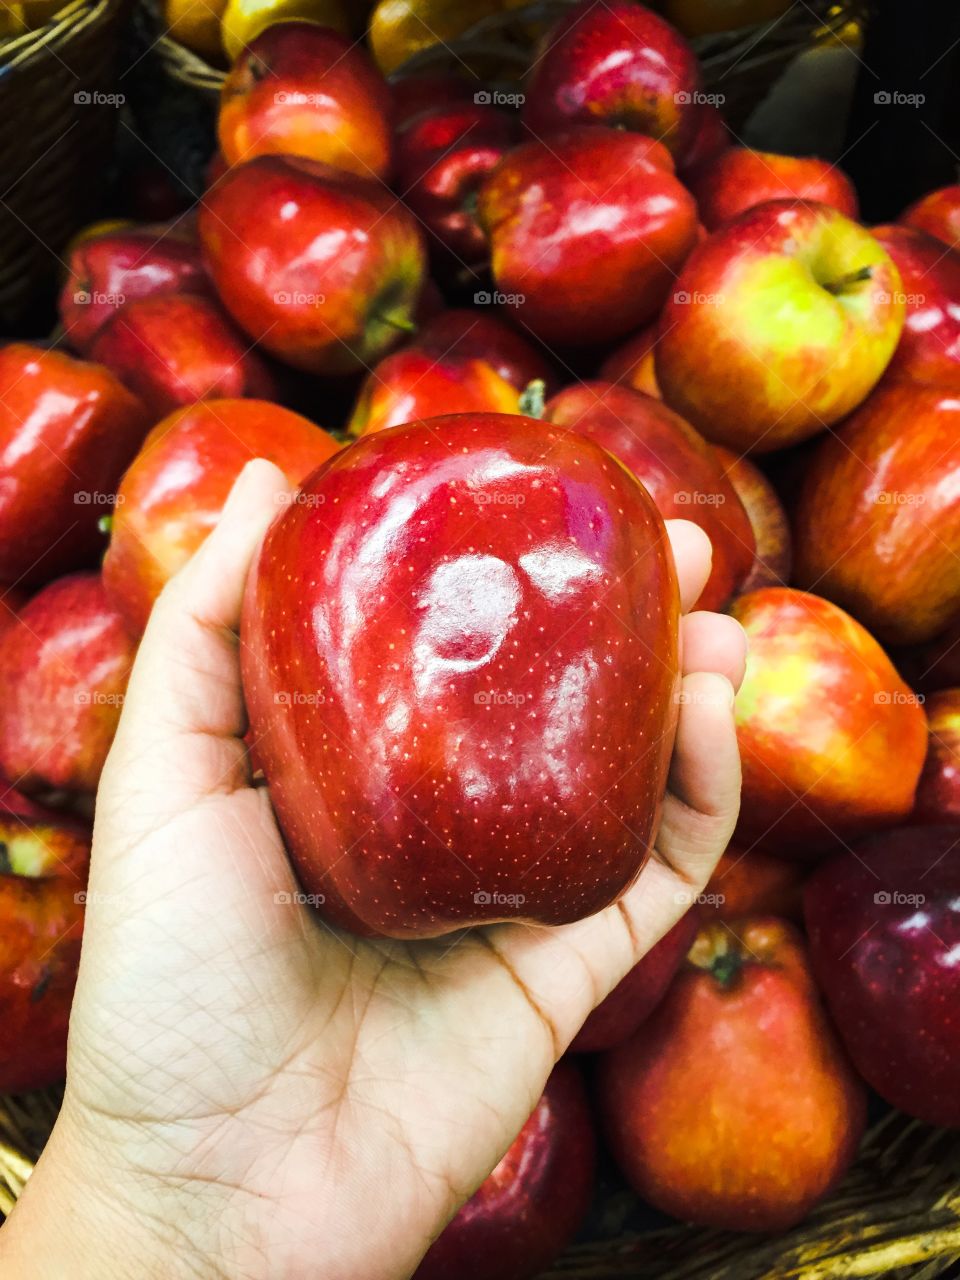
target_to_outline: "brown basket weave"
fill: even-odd
[[[95,213],[102,188],[99,179],[110,158],[119,109],[101,99],[115,92],[116,61],[126,0],[71,0],[47,25],[0,43],[0,333],[22,334],[38,311],[38,301],[54,283],[60,264],[58,255],[72,233]]]

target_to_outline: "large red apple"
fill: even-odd
[[[202,296],[172,293],[152,296],[128,304],[105,323],[91,344],[91,354],[140,397],[156,419],[181,407],[209,397],[274,397],[274,381],[262,359],[214,300]]]
[[[837,1026],[859,1072],[886,1101],[927,1123],[960,1128],[960,1092],[957,1087],[960,1040],[957,957],[960,953],[960,826],[904,828],[876,835],[818,869],[805,891],[805,913],[815,970]]]
[[[933,639],[960,614],[960,459],[957,444],[960,427],[960,395],[938,387],[895,383],[881,387],[840,429],[820,443],[807,470],[794,520],[796,582],[810,586],[849,610],[881,639],[892,644],[915,644]]]
[[[453,415],[373,434],[341,452],[305,482],[299,499],[270,528],[246,587],[241,650],[246,701],[273,804],[302,882],[330,920],[357,932],[410,938],[438,935],[463,926],[507,919],[560,923],[592,914],[617,898],[640,871],[659,814],[677,709],[677,586],[663,522],[647,492],[621,464],[587,438],[519,415]]]
[[[415,218],[383,186],[298,157],[264,156],[230,170],[205,197],[200,210],[199,229],[207,264],[223,303],[247,334],[280,359],[312,373],[346,373],[367,367],[387,351],[411,327],[425,272],[425,246]]]
[[[391,165],[392,139],[390,120],[391,101],[389,87],[361,44],[314,22],[283,21],[267,27],[248,44],[230,70],[222,88],[218,127],[221,151],[230,166],[267,154],[296,155],[319,161],[366,179],[386,179]]]
[[[742,920],[735,932],[719,921],[704,927],[666,997],[636,1036],[601,1059],[598,1086],[608,1139],[621,1170],[640,1195],[660,1210],[697,1225],[736,1231],[781,1232],[796,1224],[841,1180],[856,1152],[865,1126],[866,1094],[827,1021],[798,931],[773,917]]]
[[[340,448],[337,442],[323,430],[293,412],[262,400],[210,400],[182,409],[160,422],[148,436],[143,449],[126,473],[120,486],[103,573],[105,589],[134,635],[143,632],[154,602],[167,581],[185,564],[216,524],[235,479],[248,461],[261,456],[275,463],[296,484]]]
[[[818,202],[834,208],[854,220],[858,218],[858,203],[855,189],[844,173],[834,165],[815,157],[797,157],[753,150],[745,147],[727,147],[698,170],[690,186],[698,204],[700,219],[710,232],[747,210],[766,201],[786,199]]]
[[[479,190],[478,218],[490,240],[492,272],[499,292],[516,305],[521,323],[547,343],[582,345],[617,339],[649,321],[656,314],[697,237],[696,204],[674,175],[669,155],[659,143],[641,135],[593,126],[574,126],[543,141],[528,141],[510,152]]]
[[[898,346],[888,369],[887,379],[902,377],[915,382],[934,383],[960,392],[960,253],[947,248],[937,239],[911,227],[890,225],[872,228],[872,233],[884,246],[900,272],[906,309],[905,323]]]
[[[745,509],[724,474],[712,449],[697,432],[661,402],[624,387],[599,381],[574,384],[554,397],[546,407],[546,420],[584,434],[620,459],[647,488],[664,518],[685,518],[698,524],[710,536],[713,552],[711,575],[697,604],[701,609],[723,608],[750,571],[755,557],[754,537]]]
[[[696,908],[691,908],[651,949],[589,1016],[570,1046],[570,1052],[597,1052],[613,1048],[632,1036],[662,1000],[698,931],[699,917]]]
[[[648,135],[665,144],[674,155],[682,156],[697,134],[700,78],[698,61],[687,41],[660,16],[633,0],[608,0],[603,4],[581,0],[549,30],[524,86],[523,122],[534,135],[542,137],[572,123],[603,124]]]
[[[98,573],[80,573],[60,579],[41,590],[21,611],[17,623],[5,633],[0,644],[0,687],[5,691],[0,703],[0,770],[25,791],[49,788],[94,791],[118,721],[135,648],[119,615],[108,600]]]
[[[842,842],[905,818],[910,813],[926,750],[927,732],[922,701],[903,683],[886,654],[868,632],[840,608],[816,596],[786,588],[766,588],[736,599],[731,611],[745,629],[749,645],[745,679],[736,699],[736,719],[744,775],[738,843],[759,843],[775,855],[812,858]]]
[[[937,238],[952,248],[960,247],[960,185],[954,184],[935,190],[920,198],[901,214],[898,220],[902,224],[913,227]]]
[[[749,459],[721,446],[715,446],[715,453],[727,478],[740,499],[747,514],[754,536],[756,552],[752,569],[740,588],[741,593],[767,586],[787,585],[790,579],[792,564],[792,543],[789,519],[776,490],[769,480]]]
[[[0,581],[37,583],[92,560],[104,540],[97,525],[112,500],[117,481],[140,446],[151,422],[144,405],[104,368],[25,344],[12,344],[0,349]]]
[[[756,206],[724,225],[694,250],[681,270],[664,308],[655,353],[656,377],[664,399],[711,440],[739,451],[768,451],[804,440],[855,409],[877,382],[893,354],[903,325],[904,307],[899,273],[884,247],[864,229],[835,210],[814,202],[781,200]]]
[[[530,1280],[551,1264],[573,1238],[585,1216],[593,1194],[596,1142],[590,1106],[580,1073],[572,1061],[560,1061],[552,1072],[540,1101],[501,1161],[431,1246],[417,1270],[414,1280]]]
[[[960,687],[937,691],[926,699],[925,706],[929,730],[929,743],[925,762],[916,793],[913,821],[923,823],[960,823]]]
[[[165,229],[153,227],[125,227],[78,243],[69,254],[67,261],[68,275],[60,295],[59,313],[68,342],[76,350],[86,354],[97,333],[119,308],[140,298],[169,292],[198,294],[209,287],[198,245]]]

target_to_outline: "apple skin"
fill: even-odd
[[[653,322],[628,339],[605,359],[600,369],[600,379],[624,385],[657,399],[661,398],[656,379],[654,359],[654,350],[659,334],[658,324]]]
[[[911,811],[927,745],[927,725],[921,701],[900,678],[890,660],[870,634],[840,608],[816,596],[792,589],[771,587],[737,598],[730,611],[746,630],[748,645],[746,675],[736,700],[736,720],[743,772],[741,811],[736,840],[741,846],[756,844],[776,855],[810,860],[846,841],[906,818]]]
[[[756,546],[756,553],[752,569],[739,588],[741,594],[767,586],[786,586],[790,580],[792,565],[792,540],[789,519],[775,488],[761,471],[749,459],[721,446],[715,446],[715,453],[726,476],[741,501],[751,525]]]
[[[519,313],[525,327],[546,343],[577,345],[615,340],[643,325],[656,314],[697,237],[696,209],[692,198],[674,176],[669,155],[659,143],[640,135],[594,126],[577,126],[550,136],[549,142],[529,141],[511,151],[480,188],[477,216],[490,241],[492,272],[499,291],[524,298]]]
[[[643,1198],[662,1211],[696,1225],[736,1231],[781,1232],[798,1223],[840,1181],[856,1153],[865,1125],[866,1094],[825,1016],[798,930],[775,917],[755,917],[740,921],[734,933],[722,922],[705,924],[663,1001],[636,1036],[600,1059],[597,1081],[600,1105],[611,1150],[628,1181]]]
[[[202,293],[210,288],[198,245],[158,228],[137,227],[120,230],[79,242],[70,253],[67,260],[68,275],[59,298],[59,314],[67,340],[74,350],[86,355],[98,331],[126,303],[162,293]]]
[[[956,484],[956,443],[960,429],[960,395],[942,388],[895,382],[880,388],[840,429],[819,444],[807,471],[794,518],[795,577],[799,586],[815,584],[818,591],[850,611],[883,641],[895,645],[919,644],[934,638],[957,618],[960,598],[960,496]]]
[[[29,597],[24,591],[14,587],[0,587],[0,635],[15,622],[20,609],[26,602]]]
[[[717,107],[709,102],[699,102],[695,108],[695,129],[691,141],[678,161],[678,173],[685,185],[692,190],[697,177],[703,167],[709,164],[719,155],[731,146],[731,137],[723,117]]]
[[[596,1159],[596,1139],[590,1105],[580,1072],[574,1063],[564,1059],[555,1066],[536,1107],[508,1151],[469,1201],[461,1208],[428,1251],[414,1275],[414,1280],[533,1280],[560,1254],[578,1231],[592,1200]]]
[[[930,383],[960,391],[960,253],[945,248],[942,242],[917,229],[894,225],[871,228],[872,233],[884,246],[899,270],[906,302],[906,318],[900,340],[885,379],[902,378],[915,382]]]
[[[339,374],[368,367],[389,350],[412,323],[427,266],[425,248],[416,220],[385,187],[298,157],[264,156],[232,169],[203,200],[198,224],[206,262],[224,305],[244,331],[279,359],[311,373]]]
[[[340,449],[336,440],[304,417],[264,400],[208,400],[182,409],[159,422],[121,481],[103,572],[105,589],[133,635],[141,634],[163,586],[193,555],[217,522],[233,484],[245,464],[257,456],[275,463],[295,484]]]
[[[248,582],[243,607],[241,658],[246,702],[273,805],[305,891],[319,895],[326,918],[357,933],[407,938],[435,936],[473,924],[515,919],[551,924],[583,918],[615,900],[639,874],[658,820],[676,721],[678,596],[673,563],[662,520],[647,492],[611,455],[583,437],[519,415],[465,413],[375,433],[338,454],[303,484],[303,498],[272,523]]]
[[[453,413],[495,412],[518,413],[520,392],[483,359],[436,356],[413,347],[392,353],[379,362],[364,381],[348,426],[348,432],[356,437],[413,421]]]
[[[458,268],[484,266],[488,255],[488,245],[473,208],[481,183],[518,140],[519,127],[515,117],[491,105],[471,103],[437,108],[414,119],[398,137],[397,189],[402,192],[404,201],[431,234],[433,255],[438,267],[448,275]]]
[[[275,383],[266,365],[216,302],[200,295],[169,294],[152,296],[126,305],[105,323],[91,344],[91,357],[107,367],[142,400],[155,419],[207,397],[274,397]]]
[[[876,384],[893,354],[903,325],[904,311],[899,273],[883,246],[862,227],[822,204],[785,200],[758,205],[723,226],[694,250],[681,270],[662,313],[655,355],[656,377],[664,399],[712,441],[740,452],[765,452],[803,441],[852,411]],[[859,271],[870,272],[868,280],[851,280]],[[818,283],[828,282],[839,294]]]
[[[503,378],[522,392],[535,379],[543,381],[548,392],[558,385],[558,370],[529,340],[514,330],[494,312],[485,313],[475,309],[455,308],[440,312],[423,322],[412,345],[437,356],[451,355],[485,360]]]
[[[960,948],[960,825],[905,828],[883,832],[842,853],[817,870],[805,889],[805,915],[814,967],[837,1026],[858,1071],[883,1099],[910,1115],[934,1125],[960,1128],[960,1094],[957,1089],[957,1064],[960,1059],[960,1025],[957,1018],[956,957]]]
[[[26,792],[47,788],[94,792],[116,728],[135,649],[119,615],[107,599],[99,573],[79,573],[59,579],[42,590],[22,609],[17,623],[6,632],[0,645],[0,686],[6,691],[0,706],[0,771]]]
[[[474,102],[479,82],[471,83],[453,72],[419,72],[406,75],[388,82],[391,92],[391,117],[398,136],[414,120],[425,112],[432,112],[438,108],[451,107]]]
[[[696,606],[701,609],[719,609],[727,603],[751,570],[755,555],[754,537],[747,514],[731,483],[726,479],[711,446],[688,424],[659,401],[625,387],[597,381],[574,384],[553,397],[546,406],[545,419],[589,437],[618,458],[644,484],[664,519],[683,518],[697,523],[709,535],[714,553],[710,576]]]
[[[363,47],[330,28],[305,21],[282,21],[266,28],[247,45],[229,72],[222,89],[217,131],[222,154],[230,166],[267,154],[299,155],[367,179],[387,179],[392,165],[391,91]]]
[[[722,919],[731,921],[748,916],[773,915],[800,923],[802,915],[801,889],[806,870],[800,865],[757,849],[743,849],[730,845],[721,857],[700,900],[703,915],[711,911]]]
[[[92,560],[104,542],[98,523],[122,473],[137,452],[152,422],[144,405],[106,369],[57,352],[17,343],[0,348],[0,581],[36,584]]]
[[[699,64],[687,41],[663,18],[631,0],[609,0],[603,5],[581,0],[548,31],[524,87],[523,122],[538,138],[572,124],[602,124],[647,135],[663,143],[674,155],[681,158],[696,136],[700,122],[698,118]]]
[[[926,698],[925,707],[929,729],[929,742],[926,759],[917,789],[912,821],[924,824],[956,823],[960,827],[960,688],[939,690]]]
[[[843,172],[826,161],[813,157],[798,157],[754,150],[744,147],[728,147],[699,169],[690,185],[697,202],[701,221],[708,231],[713,231],[754,206],[768,201],[781,199],[813,201],[832,207],[854,221],[860,216],[855,188]]]
[[[601,1003],[591,1013],[569,1047],[570,1052],[598,1052],[611,1049],[629,1039],[649,1017],[663,998],[697,934],[699,926],[699,914],[692,907],[651,949]]]
[[[960,185],[949,185],[926,194],[906,209],[899,217],[898,222],[924,232],[937,238],[952,248],[960,247]]]

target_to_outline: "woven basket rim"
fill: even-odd
[[[67,0],[66,4],[43,25],[0,42],[0,69],[5,71],[17,67],[51,45],[58,44],[87,26],[99,22],[106,13],[122,6],[126,0],[78,0]]]

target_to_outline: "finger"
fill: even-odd
[[[682,643],[681,647],[683,675],[699,671],[719,673],[727,678],[735,690],[739,689],[744,676],[747,650],[746,634],[738,621],[726,615],[696,610],[683,618],[681,624]]]
[[[709,537],[698,525],[686,520],[667,520],[666,526],[672,549],[680,587],[681,607],[683,614],[690,611],[701,594],[710,574],[712,561],[712,550]]]

